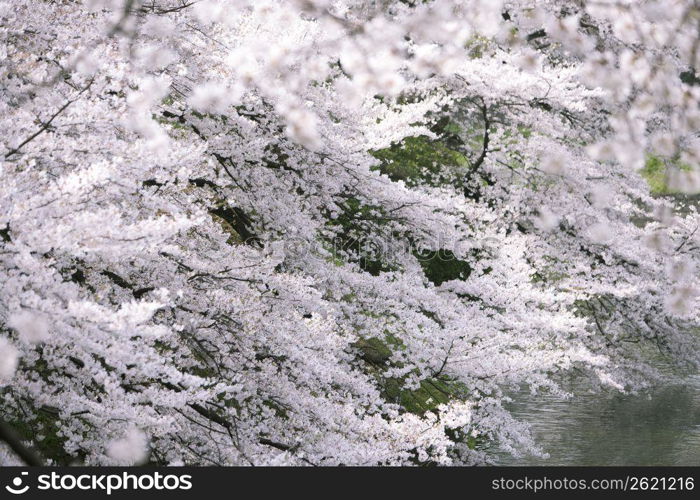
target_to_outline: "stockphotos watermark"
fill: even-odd
[[[82,474],[53,472],[36,476],[36,484],[30,484],[29,472],[23,471],[11,480],[10,484],[5,486],[5,490],[14,495],[22,495],[31,490],[48,491],[72,491],[79,490],[84,491],[103,492],[109,495],[116,491],[142,491],[157,490],[161,491],[190,490],[192,486],[192,476],[187,474],[163,474],[159,472],[145,473],[131,473],[126,471],[116,474]]]

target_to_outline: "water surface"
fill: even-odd
[[[498,463],[504,465],[700,465],[700,376],[688,378],[687,383],[660,387],[635,396],[616,393],[578,394],[576,398],[566,400],[550,395],[533,396],[528,392],[518,393],[509,407],[518,419],[530,423],[537,441],[549,455],[548,459],[529,456],[517,458],[499,454]]]

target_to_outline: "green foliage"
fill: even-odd
[[[440,285],[444,282],[457,279],[467,279],[471,272],[471,268],[468,262],[457,259],[455,255],[449,250],[445,249],[441,249],[437,251],[429,251],[417,252],[416,255],[428,280],[436,285]]]
[[[58,425],[59,421],[58,411],[53,409],[43,408],[37,411],[35,417],[28,417],[8,422],[11,427],[20,435],[22,439],[31,442],[39,453],[42,458],[52,460],[55,464],[64,465],[70,464],[77,457],[72,457],[64,451],[65,438],[61,436],[60,429]]]
[[[469,52],[469,57],[472,59],[479,59],[483,57],[491,47],[490,39],[480,35],[476,35],[467,40],[466,47]]]
[[[396,402],[402,406],[405,411],[419,415],[422,415],[427,412],[436,410],[439,405],[447,403],[461,394],[461,386],[445,377],[432,377],[421,380],[418,388],[414,389],[408,389],[404,387],[403,383],[400,379],[390,378],[385,381],[384,388],[385,397],[390,401]]]
[[[671,169],[690,170],[690,166],[682,163],[676,159],[665,159],[653,154],[647,154],[644,168],[640,172],[649,185],[652,194],[659,195],[664,195],[675,194],[678,192],[668,186],[668,182],[669,172]]]
[[[668,194],[669,190],[667,184],[667,168],[663,160],[656,156],[649,154],[646,160],[645,166],[640,173],[648,183],[653,194]]]
[[[560,262],[552,256],[543,256],[543,260],[551,262],[551,264],[541,266],[532,274],[531,278],[533,283],[552,284],[556,283],[568,277],[569,275],[557,269]]]
[[[394,144],[389,148],[372,152],[373,156],[381,162],[377,168],[394,181],[403,181],[410,185],[425,183],[432,185],[439,185],[450,179],[450,172],[459,171],[468,166],[468,160],[464,155],[447,147],[439,141],[433,140],[425,136],[409,137],[399,144]]]
[[[435,411],[439,405],[448,403],[452,399],[460,399],[464,397],[465,391],[462,385],[444,376],[429,377],[421,380],[418,388],[406,388],[404,379],[395,377],[383,378],[381,374],[381,368],[387,366],[392,355],[392,348],[401,348],[401,341],[390,335],[384,340],[376,337],[358,340],[354,345],[360,352],[360,357],[375,369],[384,396],[387,400],[398,404],[407,412],[421,415],[428,411]]]
[[[382,207],[364,203],[356,197],[348,197],[343,204],[344,210],[334,219],[329,220],[327,224],[336,228],[336,240],[327,242],[332,248],[332,260],[339,265],[345,257],[357,262],[363,270],[375,276],[394,269],[389,263],[382,259],[382,255],[372,249],[365,235],[371,234],[376,226],[385,225],[388,219]]]
[[[374,337],[373,338],[359,339],[354,345],[354,347],[358,348],[362,359],[372,364],[381,365],[385,364],[391,356],[392,352],[388,345],[381,339]]]

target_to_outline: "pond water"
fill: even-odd
[[[680,384],[661,387],[636,395],[604,393],[579,395],[572,399],[563,399],[549,395],[532,396],[527,392],[518,393],[509,407],[517,418],[530,423],[537,441],[550,458],[498,456],[498,464],[505,465],[700,465],[700,376],[695,376]]]
[[[636,395],[626,395],[618,393],[588,393],[579,386],[573,399],[563,399],[550,395],[532,396],[527,390],[513,395],[514,401],[507,406],[518,419],[529,423],[537,442],[550,457],[543,458],[529,456],[513,457],[508,454],[497,454],[497,464],[505,465],[700,465],[700,375],[688,377],[684,383],[664,386]],[[666,197],[680,215],[689,214],[693,208],[700,210],[700,196],[671,195]],[[656,367],[664,371],[663,362]],[[638,224],[642,226],[647,222],[639,220]]]

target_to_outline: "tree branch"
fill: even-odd
[[[14,453],[28,465],[31,466],[43,466],[44,463],[41,457],[32,449],[24,445],[21,438],[11,426],[5,422],[0,420],[0,440],[6,443]]]
[[[90,88],[94,80],[91,80],[78,94],[74,99],[69,100],[63,105],[45,122],[41,126],[38,130],[23,141],[19,145],[12,149],[6,154],[6,158],[16,154],[26,145],[48,129],[55,118],[56,118],[72,104],[79,99],[82,94]]]
[[[491,125],[486,104],[482,100],[481,110],[482,116],[484,123],[484,133],[482,143],[482,150],[479,156],[474,163],[470,166],[470,174],[474,173],[480,168],[484,161],[487,153],[490,141],[489,129]]]

